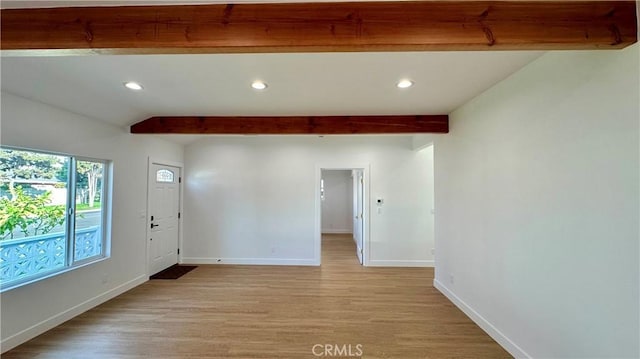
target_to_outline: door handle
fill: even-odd
[[[155,225],[152,223],[151,222],[150,228],[153,229],[154,227],[158,227],[160,225]]]

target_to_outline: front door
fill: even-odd
[[[180,168],[152,163],[150,170],[149,187],[149,206],[149,273],[152,275],[173,265],[178,262],[180,194]]]

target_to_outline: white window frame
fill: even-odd
[[[0,285],[0,293],[30,284],[108,259],[111,253],[111,233],[112,175],[113,164],[111,160],[93,158],[62,153],[9,146],[0,146],[0,150],[10,150],[68,157],[69,163],[67,186],[67,194],[65,230],[66,250],[65,264],[63,267],[41,272],[24,278]],[[75,260],[75,241],[76,199],[76,165],[78,161],[94,162],[103,164],[101,192],[101,254],[79,260]]]

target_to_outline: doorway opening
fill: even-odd
[[[326,264],[328,260],[332,263],[366,265],[368,261],[367,249],[368,231],[368,215],[367,211],[368,195],[368,166],[358,166],[346,167],[318,167],[317,178],[316,240],[317,244],[316,259],[318,265]]]
[[[150,276],[179,263],[181,228],[181,204],[182,164],[154,161],[150,159],[148,176],[147,233],[147,271]]]

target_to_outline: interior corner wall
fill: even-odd
[[[347,233],[351,234],[353,231],[353,183],[350,170],[322,170],[322,178],[324,182],[324,197],[321,208],[321,227],[322,233],[330,234],[331,233]]]
[[[438,137],[435,143],[436,223],[436,286],[516,357],[551,358],[639,358],[639,200],[640,196],[639,123],[639,44],[618,51],[593,51],[549,52],[452,113],[450,135]]]
[[[427,183],[433,170],[430,150],[412,151],[410,137],[386,136],[273,136],[244,137],[208,137],[185,147],[184,262],[189,263],[285,264],[315,265],[316,211],[316,170],[319,165],[341,169],[343,164],[368,164],[370,169],[370,198],[382,197],[386,201],[380,213],[370,210],[369,265],[412,266],[432,266],[433,224],[430,211],[434,188]]]
[[[4,292],[0,296],[2,353],[117,295],[146,281],[146,222],[147,162],[149,156],[172,161],[182,162],[183,150],[181,146],[150,137],[131,135],[123,128],[118,127],[7,93],[2,92],[0,132],[2,145],[49,151],[109,160],[113,163],[112,179],[113,183],[112,200],[111,257],[106,260]]]

